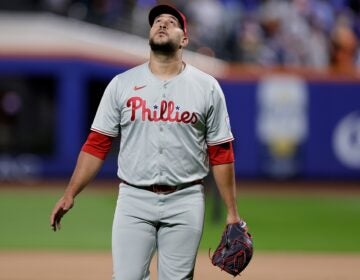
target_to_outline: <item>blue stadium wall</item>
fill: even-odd
[[[360,81],[305,80],[306,105],[302,104],[306,131],[300,138],[289,143],[288,139],[275,139],[275,143],[263,141],[259,135],[259,118],[262,108],[259,104],[259,79],[249,80],[220,80],[227,101],[232,131],[236,140],[234,144],[236,161],[236,176],[240,178],[253,179],[274,177],[275,178],[325,179],[360,179]],[[62,178],[70,175],[75,164],[78,153],[89,132],[90,120],[94,113],[94,104],[89,107],[89,101],[92,97],[89,85],[95,87],[99,84],[98,95],[113,76],[126,70],[125,66],[114,65],[98,62],[64,58],[60,59],[0,58],[0,77],[52,77],[54,84],[54,101],[52,138],[53,142],[51,152],[44,154],[33,153],[31,150],[26,152],[27,157],[22,153],[2,149],[0,155],[0,180],[8,180],[20,177]],[[98,177],[109,178],[115,177],[117,160],[115,150],[107,159]],[[21,162],[25,158],[29,162]],[[26,106],[32,106],[30,101]]]

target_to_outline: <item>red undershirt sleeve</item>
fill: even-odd
[[[234,158],[234,154],[233,149],[232,142],[228,142],[221,144],[212,146],[208,146],[208,150],[209,160],[211,165],[218,165],[222,164],[231,163],[235,161]]]
[[[111,148],[112,143],[114,138],[100,133],[99,132],[91,131],[88,136],[88,137],[81,150],[84,152],[88,153],[100,159],[105,160],[106,157]]]

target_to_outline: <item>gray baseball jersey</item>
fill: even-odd
[[[156,184],[176,185],[204,178],[208,174],[209,166],[207,152],[207,146],[215,145],[228,142],[233,140],[224,95],[216,79],[188,64],[181,73],[170,80],[164,81],[153,75],[149,68],[149,64],[145,63],[118,75],[110,82],[105,91],[99,106],[91,130],[114,137],[121,135],[120,148],[118,159],[118,177],[130,183],[141,186]]]

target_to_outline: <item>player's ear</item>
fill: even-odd
[[[180,46],[180,48],[184,48],[188,45],[189,41],[189,40],[187,36],[184,36],[181,41]]]

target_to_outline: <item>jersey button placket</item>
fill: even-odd
[[[165,143],[164,142],[165,140],[163,136],[162,138],[162,134],[161,134],[158,151],[159,153],[159,173],[161,182],[164,182],[165,170],[166,163],[165,160],[164,153],[164,149]],[[163,100],[166,100],[167,94],[167,83],[168,82],[164,81],[161,90],[161,96]],[[159,128],[160,132],[163,132],[166,124],[166,122],[160,121],[160,125]]]
[[[167,85],[165,81],[162,87],[162,98],[166,98]]]
[[[164,149],[161,145],[159,148],[160,164],[160,174],[159,172],[161,180],[163,183],[164,181],[164,176],[163,178],[164,174],[165,162],[164,153]]]

